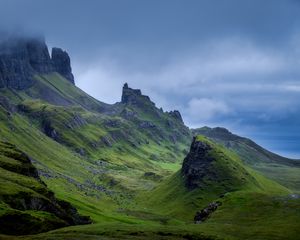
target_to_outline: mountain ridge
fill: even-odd
[[[23,70],[34,84],[20,83],[19,72],[12,74],[12,84],[17,83],[15,88],[4,84],[0,89],[0,140],[11,143],[30,158],[41,179],[55,195],[59,199],[69,202],[78,209],[79,214],[90,216],[94,224],[63,229],[41,235],[27,238],[84,238],[86,232],[107,237],[152,239],[196,239],[235,238],[235,234],[251,238],[243,229],[248,229],[251,234],[255,232],[255,224],[247,228],[247,220],[243,217],[251,215],[250,210],[264,219],[268,215],[273,217],[275,226],[282,230],[284,226],[291,231],[290,240],[296,235],[295,224],[285,225],[280,216],[298,209],[298,199],[289,197],[290,193],[298,194],[300,184],[299,179],[300,168],[291,160],[274,156],[258,146],[256,152],[254,144],[221,128],[219,136],[212,129],[192,130],[185,125],[179,111],[166,112],[156,107],[149,97],[142,94],[141,89],[132,89],[125,83],[122,90],[121,101],[114,104],[103,103],[93,98],[78,88],[71,80],[71,68],[68,56],[63,52],[58,52],[57,64],[66,66],[54,72],[48,57],[43,58],[27,56],[28,51],[22,47],[24,54],[14,64],[20,61],[25,64]],[[224,202],[203,225],[194,226],[194,214],[216,200]],[[298,220],[297,215],[285,215],[289,223]],[[0,82],[4,82],[11,78],[3,77],[0,67]],[[226,230],[227,222],[232,222],[232,230]],[[260,201],[269,207],[263,207],[261,212],[255,209],[260,209]],[[261,229],[261,235],[270,234],[267,229]],[[38,49],[45,51],[44,42]],[[239,230],[239,219],[243,224]],[[8,60],[0,54],[0,59]],[[192,137],[198,135],[191,144]],[[251,222],[256,222],[255,218],[251,218]],[[40,61],[29,61],[36,58]],[[279,209],[275,207],[285,205]],[[121,228],[121,232],[116,231]]]

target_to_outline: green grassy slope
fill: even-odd
[[[9,104],[0,104],[0,138],[5,141],[10,141],[32,158],[43,180],[48,186],[59,198],[69,201],[77,207],[80,213],[91,216],[93,222],[109,221],[132,222],[135,218],[118,211],[129,203],[138,190],[152,189],[159,181],[180,168],[180,162],[184,155],[188,136],[181,137],[176,144],[169,141],[169,130],[162,129],[168,120],[174,126],[178,123],[166,114],[162,113],[156,119],[156,132],[146,129],[139,128],[139,124],[154,118],[151,114],[140,116],[141,108],[136,110],[132,107],[119,104],[114,111],[119,112],[127,108],[137,111],[137,117],[133,122],[110,112],[105,114],[90,110],[83,104],[71,104],[67,106],[61,106],[61,103],[51,104],[42,99],[35,99],[30,92],[34,91],[39,84],[44,84],[45,79],[52,82],[61,82],[62,86],[59,92],[69,93],[68,99],[78,99],[78,89],[60,77],[55,80],[56,74],[37,78],[37,84],[31,89],[15,93],[8,89],[2,91],[2,96],[9,100]],[[182,129],[187,129],[182,125]]]
[[[20,238],[25,239],[98,239],[123,239],[197,239],[234,238],[255,239],[255,227],[260,236],[266,235],[266,239],[275,239],[273,233],[284,236],[285,232],[279,234],[279,230],[290,230],[287,240],[296,235],[296,227],[294,223],[298,220],[299,200],[290,196],[289,189],[269,180],[252,169],[252,164],[245,165],[237,155],[204,138],[197,140],[206,141],[213,146],[212,156],[217,160],[208,170],[218,176],[217,181],[211,175],[202,182],[202,187],[192,190],[187,189],[179,171],[191,140],[192,134],[184,124],[173,115],[157,108],[143,96],[139,97],[137,103],[119,103],[112,105],[102,103],[92,98],[57,74],[36,76],[36,84],[27,90],[15,91],[8,89],[0,89],[0,140],[11,142],[31,158],[42,179],[58,198],[68,201],[78,209],[80,214],[91,216],[94,225],[70,227],[39,235]],[[214,200],[221,200],[223,204],[208,221],[200,225],[195,225],[192,220],[195,212]],[[298,184],[297,167],[285,165],[289,170],[294,169],[294,180],[288,177],[284,180],[285,186],[297,189]],[[278,217],[283,215],[286,223]],[[255,155],[251,155],[251,161],[255,160]],[[219,196],[228,192],[224,198]],[[261,226],[264,221],[266,227]],[[276,230],[271,230],[276,225]]]
[[[211,154],[216,156],[216,161],[212,164],[216,171],[223,169],[223,174],[226,174],[227,182],[219,181],[220,175],[215,179],[207,179],[203,181],[204,186],[200,188],[190,189],[186,187],[185,182],[186,180],[180,171],[166,180],[150,193],[141,194],[139,200],[144,207],[148,211],[163,215],[170,218],[185,222],[192,233],[196,227],[192,224],[196,211],[206,207],[211,201],[218,201],[223,204],[214,212],[209,220],[199,225],[197,231],[201,231],[207,234],[211,234],[231,239],[296,239],[299,233],[298,224],[300,217],[300,199],[291,194],[290,190],[273,181],[268,179],[256,171],[244,165],[240,159],[233,153],[221,146],[213,143],[209,140],[198,136],[196,140],[205,142],[212,146]],[[242,175],[247,178],[244,182],[235,181]],[[226,184],[232,184],[230,192]],[[208,174],[212,172],[208,169],[204,169]]]
[[[215,156],[215,170],[219,172],[222,168],[228,180],[226,184],[232,184],[230,192],[227,185],[223,185],[216,179],[210,179],[205,182],[207,186],[202,188],[188,189],[185,183],[185,178],[180,171],[165,180],[152,191],[143,193],[129,205],[123,211],[131,221],[121,223],[102,221],[93,225],[69,227],[38,235],[25,237],[21,239],[100,239],[146,239],[271,239],[296,239],[299,235],[298,223],[300,219],[300,200],[293,196],[288,189],[269,179],[252,169],[244,165],[237,155],[203,137],[198,137],[196,141],[203,141],[212,146],[209,156]],[[194,213],[213,201],[219,201],[223,204],[216,210],[208,220],[200,224],[193,224]],[[235,181],[241,177],[248,178],[242,183]]]
[[[208,137],[214,141],[219,143],[238,154],[243,161],[243,162],[270,178],[291,189],[296,192],[300,192],[300,161],[288,159],[268,151],[255,143],[252,140],[235,135],[230,132],[226,129],[222,128],[212,128],[205,127],[201,128],[192,130],[193,134],[201,134]]]
[[[56,199],[54,195],[41,180],[36,169],[32,164],[30,158],[25,154],[19,150],[13,145],[7,142],[0,142],[0,182],[1,186],[0,191],[0,232],[10,234],[21,234],[36,233],[50,230],[61,227],[77,224],[89,223],[89,218],[83,218],[77,214],[76,210],[69,205],[69,203]]]

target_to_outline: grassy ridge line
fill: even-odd
[[[150,193],[142,193],[137,199],[145,211],[151,212],[165,216],[171,219],[176,219],[187,223],[187,228],[191,231],[195,231],[192,221],[196,211],[205,207],[210,202],[218,200],[222,202],[222,206],[216,211],[208,221],[199,225],[197,231],[201,231],[207,234],[216,234],[227,239],[296,239],[299,233],[296,222],[300,221],[300,200],[293,198],[289,189],[265,177],[261,174],[249,167],[245,166],[235,153],[229,151],[222,146],[215,144],[201,136],[197,140],[209,142],[213,147],[215,152],[222,153],[233,162],[240,164],[252,177],[253,181],[247,183],[237,190],[232,192],[227,192],[224,197],[220,196],[220,187],[218,183],[214,182],[207,182],[207,188],[203,189],[188,190],[185,186],[182,174],[178,172],[166,180]],[[218,161],[222,160],[222,158],[218,158]]]
[[[234,151],[241,158],[244,163],[271,179],[293,190],[294,192],[299,193],[300,191],[300,177],[299,179],[300,171],[300,161],[285,158],[272,153],[253,142],[252,140],[242,137],[236,135],[223,128],[218,127],[216,128],[203,127],[198,129],[192,129],[193,134],[200,134],[205,136],[221,144],[230,150]]]
[[[104,221],[122,221],[129,222],[136,221],[135,217],[128,216],[117,211],[122,205],[126,206],[131,197],[128,193],[136,191],[140,189],[151,189],[156,183],[143,177],[144,173],[148,171],[153,171],[162,176],[168,175],[179,167],[176,157],[179,161],[180,155],[176,156],[172,155],[172,162],[161,162],[161,159],[167,159],[172,150],[171,145],[167,142],[161,142],[160,146],[148,140],[150,144],[144,145],[139,149],[131,146],[123,140],[111,147],[103,147],[96,151],[88,146],[82,139],[93,140],[108,133],[103,127],[102,121],[110,117],[102,116],[74,107],[62,107],[51,105],[45,102],[30,99],[24,92],[19,94],[28,99],[21,103],[30,107],[33,112],[34,118],[29,118],[26,116],[15,113],[9,117],[7,117],[4,110],[0,111],[1,117],[1,124],[0,134],[1,138],[12,142],[18,146],[25,152],[34,159],[34,163],[42,173],[42,178],[46,182],[50,189],[56,192],[57,196],[74,204],[82,214],[91,216],[95,222]],[[57,123],[68,122],[73,113],[80,114],[87,118],[96,118],[92,123],[82,127],[69,130],[65,129],[61,126],[58,129],[66,138],[91,150],[89,158],[83,157],[74,152],[74,148],[62,145],[45,136],[41,131],[38,119],[37,114],[41,109],[48,118],[56,118]],[[94,188],[86,185],[86,180],[90,180],[94,184],[108,188],[112,181],[118,185],[113,186],[115,194],[109,195]],[[108,173],[92,173],[92,169],[100,170],[104,167],[95,165],[99,159],[107,161],[108,167]],[[148,160],[153,153],[159,154],[157,160]],[[136,137],[145,139],[145,135],[137,132]],[[184,149],[184,144],[180,145],[181,151]],[[84,186],[81,190],[80,186]]]

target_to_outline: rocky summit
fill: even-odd
[[[140,106],[144,106],[145,104],[149,104],[153,106],[155,106],[155,104],[150,100],[149,96],[143,95],[142,94],[140,89],[133,89],[129,87],[127,83],[125,83],[122,90],[122,95],[121,102],[124,104],[126,104]]]
[[[34,76],[37,74],[48,74],[54,72],[58,72],[72,83],[74,84],[74,78],[71,71],[70,59],[67,53],[57,47],[52,50],[52,58],[50,57],[48,49],[44,39],[40,37],[23,38],[21,37],[10,37],[0,43],[0,88],[6,87],[21,90],[31,87],[35,83]]]
[[[192,189],[198,188],[203,189],[208,188],[213,185],[220,184],[219,189],[215,191],[223,195],[223,193],[239,189],[245,185],[251,183],[255,184],[255,182],[246,169],[236,157],[231,155],[223,146],[214,143],[205,137],[199,135],[194,137],[190,149],[190,151],[184,159],[181,172],[184,177],[187,188]]]
[[[214,159],[213,157],[209,155],[209,153],[212,148],[208,143],[202,141],[198,141],[196,137],[194,137],[189,152],[185,158],[182,167],[182,173],[186,178],[186,185],[190,188],[194,188],[198,186],[198,183],[201,183],[201,180],[208,174],[208,170],[209,166]]]

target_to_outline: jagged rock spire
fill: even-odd
[[[140,106],[144,106],[145,104],[149,104],[155,106],[155,105],[150,99],[148,96],[142,94],[140,89],[133,89],[129,87],[127,83],[126,82],[123,86],[122,96],[121,101],[123,104],[130,104]]]
[[[174,118],[178,120],[183,123],[183,120],[181,115],[179,111],[177,110],[172,111],[168,112],[169,114],[170,115]]]
[[[74,76],[73,76],[70,62],[70,58],[67,52],[62,50],[61,48],[55,48],[52,48],[51,59],[52,57],[52,63],[54,70],[55,71],[59,73],[72,83],[74,84]]]

